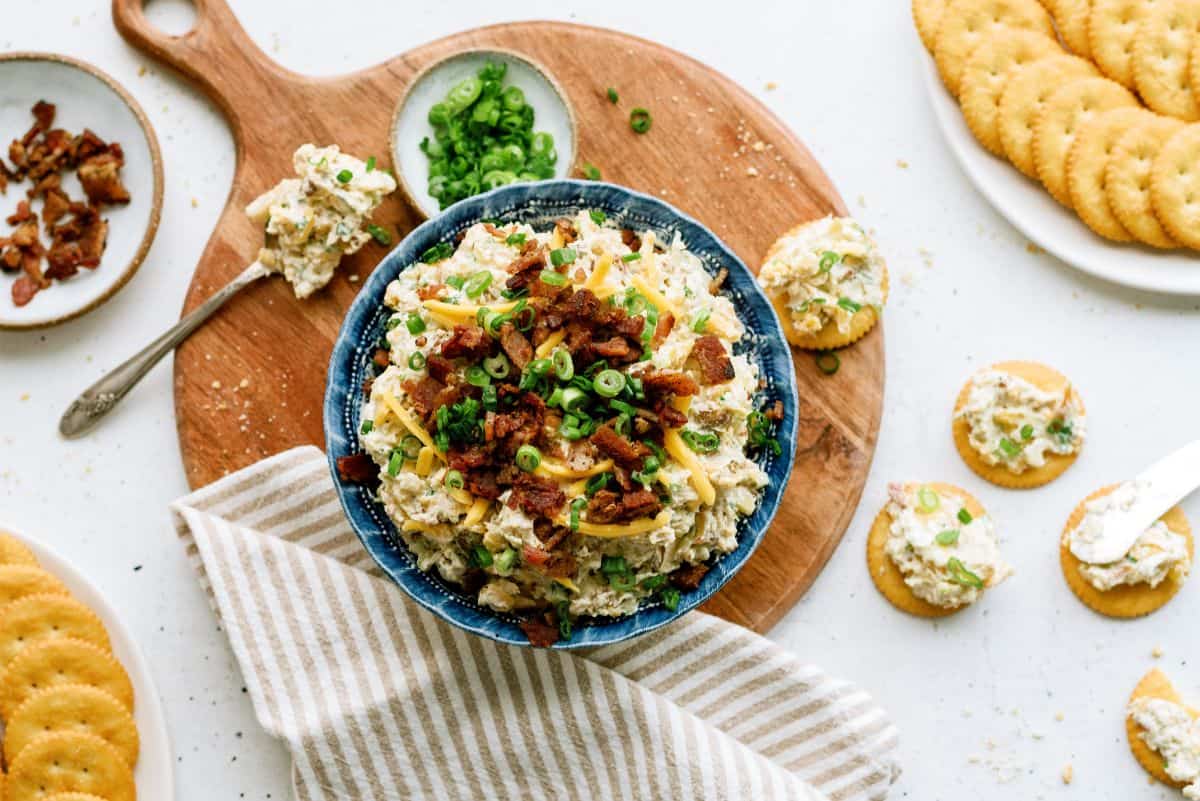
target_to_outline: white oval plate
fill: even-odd
[[[955,156],[969,179],[999,213],[1031,240],[1066,263],[1094,276],[1133,288],[1187,296],[1200,295],[1200,255],[1188,250],[1162,251],[1140,245],[1112,243],[1093,233],[1074,213],[1058,204],[1041,185],[1029,179],[1007,162],[991,154],[976,141],[963,119],[957,103],[941,82],[933,59],[922,50],[927,92],[939,124]]]
[[[124,666],[131,680],[135,694],[134,717],[140,740],[140,753],[135,775],[138,798],[173,801],[175,795],[173,769],[175,760],[171,748],[169,735],[159,695],[147,664],[133,637],[104,596],[70,563],[50,548],[7,527],[0,526],[1,530],[18,538],[32,550],[43,568],[61,580],[73,594],[100,617],[108,631],[114,655]]]
[[[101,215],[109,221],[108,243],[99,266],[94,270],[82,268],[76,275],[64,281],[55,281],[21,308],[12,302],[11,286],[19,273],[0,275],[0,328],[36,328],[63,322],[95,308],[117,292],[135,274],[151,244],[158,225],[162,199],[162,171],[158,144],[150,124],[135,100],[110,77],[90,65],[53,54],[13,53],[0,56],[0,141],[7,164],[7,143],[24,135],[33,122],[31,106],[43,99],[58,106],[54,125],[76,134],[89,127],[106,142],[118,142],[123,148],[126,163],[120,175],[132,198],[126,206],[104,206]],[[0,238],[13,229],[3,220],[14,211],[31,183],[10,183],[6,195],[0,195]],[[85,198],[74,173],[63,172],[63,188],[73,200]],[[33,203],[33,211],[40,214],[41,200]],[[43,245],[50,242],[43,232]]]
[[[475,75],[488,62],[499,62],[508,65],[504,85],[516,85],[524,91],[527,103],[535,109],[534,130],[547,132],[553,137],[558,156],[555,166],[555,178],[567,178],[575,158],[576,138],[574,114],[566,96],[547,71],[524,57],[504,50],[483,49],[463,51],[436,62],[418,74],[400,100],[392,123],[391,138],[392,156],[402,190],[421,214],[429,218],[440,213],[439,202],[427,192],[429,160],[420,148],[420,141],[435,134],[427,118],[430,107],[444,99],[449,90],[462,80]]]

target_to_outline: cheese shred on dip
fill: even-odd
[[[380,475],[379,499],[421,567],[463,586],[488,608],[527,615],[523,627],[536,645],[567,635],[576,616],[628,616],[647,598],[674,608],[682,591],[697,588],[710,558],[736,549],[738,520],[754,511],[768,477],[746,453],[756,447],[779,449],[768,432],[781,411],[758,412],[759,369],[732,346],[747,334],[730,300],[712,291],[712,278],[679,238],[663,247],[654,236],[611,227],[601,212],[584,212],[543,232],[526,225],[479,223],[466,230],[457,247],[436,246],[389,285],[384,301],[393,313],[364,412],[361,442]]]
[[[891,521],[885,552],[904,576],[905,583],[918,598],[941,608],[956,608],[975,603],[986,588],[995,586],[1011,575],[1012,570],[1002,559],[997,545],[993,522],[989,516],[972,516],[958,496],[938,492],[930,486],[893,484],[889,488],[888,516]]]
[[[1160,698],[1140,697],[1130,704],[1129,715],[1142,730],[1140,736],[1147,746],[1163,757],[1165,772],[1175,781],[1183,786],[1182,791],[1185,798],[1200,801],[1200,721],[1194,719],[1187,709],[1180,704]]]
[[[972,377],[965,403],[956,416],[965,421],[969,432],[969,443],[987,465],[1000,465],[1016,475],[1046,464],[1046,454],[1069,455],[1079,452],[1086,434],[1086,416],[1075,394],[1067,384],[1058,392],[1047,392],[1024,379],[1001,370],[987,369]]]

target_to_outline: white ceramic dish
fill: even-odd
[[[525,92],[526,102],[535,110],[534,130],[552,134],[557,152],[554,178],[568,177],[575,158],[576,148],[576,130],[574,114],[565,93],[544,68],[514,52],[492,49],[463,51],[436,62],[416,75],[399,102],[391,128],[391,152],[401,188],[415,209],[428,218],[440,213],[439,202],[428,193],[428,158],[420,149],[421,140],[433,136],[434,130],[427,117],[430,107],[444,99],[448,91],[463,79],[476,75],[487,62],[498,62],[508,65],[504,85],[516,85]]]
[[[157,801],[173,801],[175,796],[173,768],[175,761],[160,698],[148,666],[133,637],[104,596],[70,563],[50,548],[7,527],[0,528],[17,537],[31,549],[44,569],[62,581],[75,597],[90,608],[100,617],[108,631],[114,655],[124,666],[131,680],[135,695],[134,718],[139,731],[140,751],[135,778],[139,798]]]
[[[121,176],[132,197],[126,206],[105,206],[102,213],[109,222],[108,243],[100,265],[95,270],[83,269],[67,281],[56,281],[21,308],[12,303],[11,286],[18,274],[0,274],[0,328],[36,328],[63,322],[95,308],[116,293],[137,271],[156,233],[162,204],[162,169],[158,143],[147,118],[134,99],[106,74],[87,64],[53,54],[13,53],[0,56],[0,139],[6,159],[8,142],[23,135],[34,122],[29,109],[41,98],[57,106],[55,125],[76,134],[89,127],[104,140],[121,143],[126,161]],[[6,195],[0,195],[0,236],[6,236],[11,229],[3,220],[12,213],[30,185],[28,181],[10,185]],[[84,199],[76,176],[63,172],[64,189],[72,199]],[[41,200],[33,204],[33,211],[40,212]],[[43,234],[43,244],[50,244]]]
[[[925,85],[936,117],[950,147],[969,179],[997,210],[1028,238],[1063,261],[1091,275],[1133,288],[1187,296],[1200,295],[1200,254],[1190,250],[1162,251],[1140,245],[1113,243],[1095,234],[1069,210],[1061,206],[1037,183],[1029,179],[1005,161],[993,155],[977,143],[966,124],[954,99],[941,83],[934,60],[922,51]]]

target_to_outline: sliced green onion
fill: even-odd
[[[1004,456],[1011,458],[1020,454],[1021,448],[1010,439],[1006,437],[1002,437],[999,441],[999,451],[1001,451]]]
[[[950,573],[950,580],[960,585],[980,589],[984,589],[984,583],[980,577],[968,569],[959,559],[952,557],[947,561],[947,568]]]
[[[577,252],[572,248],[565,247],[552,250],[550,253],[551,264],[556,267],[571,264],[576,260]]]
[[[630,126],[637,134],[644,134],[651,128],[652,122],[652,118],[650,112],[644,108],[639,107],[633,109],[630,114]]]
[[[467,369],[466,374],[466,381],[473,386],[483,388],[491,383],[491,377],[481,366],[475,365]]]
[[[617,90],[612,87],[608,87],[606,91],[607,98],[611,103],[615,104],[619,101],[619,96]]]
[[[621,400],[613,399],[609,404],[610,409],[631,416],[636,415],[637,409],[633,406]]]
[[[572,357],[569,351],[564,348],[560,348],[555,351],[552,357],[552,362],[555,375],[559,381],[570,381],[574,375],[574,366]]]
[[[485,358],[482,362],[482,366],[486,373],[492,377],[498,379],[502,379],[508,376],[510,372],[511,364],[506,355],[502,353],[499,353],[494,356]]]
[[[544,283],[551,286],[562,286],[566,284],[567,280],[565,276],[552,270],[542,270],[539,276],[540,280]]]
[[[586,163],[582,165],[581,171],[588,180],[598,181],[602,179],[601,171],[594,165],[590,163]]]
[[[420,351],[415,351],[408,357],[408,366],[414,370],[420,370],[424,368],[427,362],[426,356]]]
[[[380,244],[385,246],[390,245],[392,241],[392,237],[389,231],[382,227],[373,223],[369,223],[366,227],[369,234]]]
[[[453,254],[454,248],[450,243],[445,242],[441,242],[429,248],[421,255],[420,260],[422,263],[433,264],[449,258]]]
[[[1033,426],[1029,424],[1025,424],[1020,430],[1021,439],[1025,441],[1029,441],[1033,438],[1034,432]]]
[[[720,443],[720,439],[717,434],[709,432],[698,432],[687,428],[680,430],[680,436],[690,449],[698,453],[705,454],[710,454],[715,452],[719,449]]]
[[[370,433],[373,429],[374,424],[372,419],[367,419],[362,422],[360,429],[360,434],[366,435]]]
[[[508,575],[512,570],[516,562],[517,552],[510,547],[495,556],[494,565],[495,571],[501,575]]]
[[[387,469],[388,476],[394,477],[398,475],[404,463],[404,456],[400,449],[395,449],[390,453]]]
[[[444,485],[452,489],[462,489],[465,485],[464,477],[460,471],[452,469],[447,472],[444,481]]]
[[[598,492],[604,489],[608,484],[612,475],[608,473],[602,473],[589,478],[585,485],[584,495],[589,498],[593,497]]]
[[[487,271],[478,271],[470,276],[467,280],[464,286],[464,292],[470,298],[476,298],[484,292],[492,282],[493,278],[491,273]]]
[[[819,263],[819,274],[826,273],[841,260],[841,256],[835,252],[829,251],[824,251],[821,256]]]
[[[597,209],[589,210],[589,215],[592,221],[597,225],[603,225],[607,218],[606,212]]]
[[[402,439],[400,445],[400,450],[405,459],[414,460],[418,457],[424,444],[416,436],[409,434]]]
[[[703,309],[696,315],[691,324],[691,329],[696,333],[703,333],[707,327],[711,314],[710,309]]]
[[[353,175],[350,170],[344,169],[337,173],[336,177],[339,182],[344,184],[349,182],[353,179]]]
[[[927,513],[931,513],[937,510],[940,505],[940,498],[937,492],[930,487],[926,486],[922,486],[917,492],[918,507],[921,512]]]
[[[444,280],[446,284],[457,290],[461,290],[464,286],[465,280],[462,276],[453,275],[448,277]]]
[[[615,398],[626,385],[626,379],[624,375],[617,370],[607,369],[600,372],[593,380],[593,386],[596,393],[606,398]]]
[[[491,553],[482,544],[478,544],[472,547],[471,555],[474,565],[481,568],[492,566],[494,559]]]
[[[637,585],[635,577],[629,573],[624,573],[620,574],[613,574],[608,577],[610,587],[619,592],[625,592],[632,591]]]
[[[496,386],[489,385],[482,388],[481,401],[485,409],[489,411],[495,411],[498,405],[498,394]]]
[[[536,447],[529,445],[522,445],[517,451],[515,459],[517,466],[522,470],[526,472],[532,472],[541,464],[541,455],[539,451]]]
[[[627,573],[629,570],[626,560],[623,556],[615,556],[603,555],[601,561],[600,572],[606,576],[611,575]]]
[[[858,303],[849,298],[841,297],[837,302],[838,306],[850,312],[855,313],[861,310],[862,306]]]
[[[840,368],[840,359],[837,353],[830,351],[825,351],[817,354],[815,358],[816,365],[820,371],[826,375],[832,375],[837,373]]]
[[[386,329],[390,331],[396,328],[403,322],[404,318],[397,314],[389,318],[385,324]]]
[[[652,592],[666,585],[667,579],[665,575],[659,574],[655,574],[643,579],[641,583],[642,588]]]
[[[626,263],[635,261],[639,260],[643,257],[640,252],[634,252],[622,255],[621,260]]]
[[[574,532],[579,530],[580,514],[587,504],[587,499],[580,497],[573,500],[570,505],[569,526],[570,530]]]
[[[513,246],[519,246],[524,244],[526,240],[526,234],[522,232],[517,232],[509,235],[506,239],[506,244]]]
[[[681,597],[679,590],[671,587],[664,587],[660,593],[660,597],[665,607],[670,611],[675,611],[678,607]]]
[[[965,508],[960,508],[957,514],[957,519],[965,525],[971,524],[973,518],[969,511]]]
[[[415,312],[410,312],[405,322],[407,329],[410,334],[416,335],[426,331],[426,325],[422,318]]]
[[[551,360],[546,358],[540,358],[532,361],[527,365],[526,370],[536,376],[540,377],[548,374],[552,366]]]
[[[587,401],[587,397],[585,393],[577,387],[570,386],[563,389],[560,405],[563,410],[569,413],[577,412]]]
[[[936,535],[935,539],[938,544],[944,546],[951,546],[958,542],[960,534],[960,530],[956,529],[949,529],[943,531]]]

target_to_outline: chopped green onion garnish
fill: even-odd
[[[973,518],[969,511],[964,507],[959,509],[957,516],[958,520],[965,525],[971,524]]]
[[[364,435],[370,433],[373,429],[373,420],[369,419],[365,419],[362,423],[360,427],[360,434]]]
[[[1033,438],[1034,430],[1033,426],[1029,424],[1025,424],[1020,430],[1021,439],[1025,441],[1029,441]]]
[[[621,260],[626,263],[635,261],[639,260],[643,257],[640,252],[632,252],[634,253],[625,254],[621,256]]]
[[[527,366],[526,370],[536,376],[541,377],[549,373],[552,366],[551,360],[546,358],[532,360]]]
[[[940,498],[937,492],[930,487],[926,486],[922,486],[917,492],[918,507],[921,512],[927,513],[931,513],[939,508],[940,504]]]
[[[403,453],[398,449],[391,451],[387,467],[387,472],[389,476],[393,477],[397,476],[403,466],[404,458]]]
[[[623,556],[615,556],[603,555],[601,561],[600,570],[603,575],[612,575],[625,573],[629,571],[627,563]]]
[[[366,227],[369,234],[380,244],[385,246],[390,245],[392,241],[392,237],[389,231],[382,227],[374,223],[370,223]]]
[[[416,335],[426,331],[426,325],[422,318],[415,312],[410,312],[405,322],[407,329],[410,334]]]
[[[578,411],[587,401],[587,397],[585,393],[577,387],[570,386],[563,389],[560,405],[563,410],[572,413]]]
[[[482,367],[475,365],[467,369],[466,374],[467,382],[473,386],[478,387],[483,387],[491,384],[491,377]]]
[[[506,355],[499,352],[496,356],[485,358],[482,362],[483,369],[492,377],[498,379],[503,379],[509,375],[511,365]]]
[[[585,496],[589,498],[593,497],[596,493],[605,488],[609,482],[611,474],[607,473],[602,473],[592,477],[586,482],[584,492]]]
[[[541,464],[541,455],[536,447],[529,445],[522,445],[517,451],[515,459],[517,466],[522,470],[526,472],[532,472]]]
[[[494,569],[501,575],[508,575],[512,570],[515,564],[517,556],[517,552],[510,547],[495,556],[494,565]]]
[[[569,526],[571,531],[578,531],[581,511],[587,504],[587,499],[580,497],[573,500],[570,505]]]
[[[950,573],[950,580],[963,586],[979,589],[984,589],[984,583],[980,577],[965,567],[965,566],[959,559],[952,557],[947,561],[947,568]]]
[[[702,333],[706,330],[711,314],[710,309],[703,309],[696,315],[691,324],[691,329],[696,333]]]
[[[564,348],[555,351],[552,357],[552,362],[555,375],[558,380],[563,381],[570,381],[574,375],[574,366],[572,357],[569,351]]]
[[[369,172],[373,171],[376,167],[377,161],[375,156],[371,154],[368,158],[366,162],[366,171]]]
[[[832,375],[838,372],[840,368],[840,359],[837,353],[830,351],[825,351],[817,354],[815,358],[816,365],[820,371],[826,375]]]
[[[951,529],[940,532],[935,538],[937,543],[943,546],[951,546],[958,542],[960,531],[957,529]]]
[[[597,225],[603,225],[607,218],[605,211],[593,209],[589,211],[589,215],[592,221]]]
[[[665,607],[670,611],[675,611],[678,607],[681,598],[681,594],[677,589],[670,587],[664,587],[660,593],[660,597]]]
[[[838,306],[850,312],[855,313],[861,310],[862,306],[858,303],[849,298],[841,297],[837,303]]]
[[[390,331],[394,329],[401,324],[404,318],[398,315],[394,315],[388,319],[385,325],[386,329]]]
[[[401,441],[399,449],[405,459],[414,460],[418,457],[423,446],[423,442],[415,436],[410,434],[404,437]]]
[[[478,567],[483,568],[490,567],[493,563],[494,559],[491,553],[481,544],[474,545],[471,552],[473,564]]]
[[[461,276],[454,275],[446,277],[445,281],[446,284],[457,290],[461,290],[465,283],[465,279]]]
[[[632,129],[639,134],[645,134],[651,127],[652,123],[652,119],[649,111],[644,108],[637,107],[632,110],[630,116],[630,124]]]
[[[446,486],[452,489],[461,489],[464,487],[465,483],[464,477],[460,471],[452,469],[447,472],[444,480],[445,486]]]
[[[1002,437],[999,441],[999,449],[1004,455],[1010,458],[1019,455],[1021,451],[1020,447],[1010,439],[1006,437]]]
[[[420,262],[428,264],[433,264],[449,258],[453,253],[454,247],[449,243],[443,242],[435,245],[426,250],[420,257]]]
[[[473,274],[469,277],[464,285],[464,293],[470,298],[475,299],[484,292],[492,282],[493,278],[490,272],[481,270]]]
[[[615,104],[619,101],[619,96],[617,90],[612,87],[608,87],[606,91],[607,98],[611,103]]]
[[[594,165],[590,163],[586,163],[582,165],[581,170],[584,176],[589,180],[598,181],[602,179],[601,171]]]
[[[831,251],[826,251],[822,253],[819,263],[819,273],[823,274],[827,272],[841,260],[841,255]]]
[[[564,286],[567,282],[566,277],[560,273],[550,270],[542,270],[539,276],[540,280],[544,283],[551,286]]]
[[[571,248],[564,247],[550,251],[550,259],[553,266],[557,267],[573,263],[576,258],[576,251]]]
[[[709,432],[698,432],[687,428],[680,430],[680,436],[690,449],[698,453],[705,454],[710,454],[715,452],[719,449],[720,443],[720,439],[717,434]]]
[[[593,380],[593,386],[596,393],[606,398],[615,398],[626,385],[626,379],[624,375],[618,371],[611,369],[607,369],[600,372]]]
[[[627,592],[632,590],[637,586],[635,577],[629,573],[623,573],[621,574],[613,574],[608,577],[610,587],[615,590],[621,592]]]
[[[506,244],[513,246],[519,246],[524,244],[526,240],[526,234],[522,232],[517,232],[509,235],[506,239]]]
[[[641,585],[643,588],[649,591],[654,591],[664,586],[667,582],[667,577],[661,574],[655,574],[657,575],[652,575],[642,580]]]
[[[420,351],[415,351],[409,356],[408,365],[412,370],[420,370],[425,367],[427,360],[424,354]]]
[[[348,183],[352,180],[353,176],[352,172],[345,169],[337,173],[336,177],[339,182],[344,184]]]

